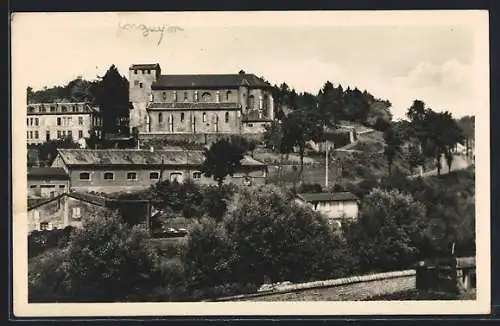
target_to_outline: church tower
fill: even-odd
[[[134,64],[129,67],[129,100],[134,108],[130,112],[130,131],[132,132],[135,127],[140,132],[149,132],[149,117],[146,109],[152,97],[152,92],[151,87],[152,83],[158,80],[161,74],[161,69],[159,64]]]

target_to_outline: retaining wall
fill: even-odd
[[[257,293],[220,298],[213,301],[353,301],[362,300],[375,295],[388,294],[413,289],[415,288],[415,270],[407,270],[393,272],[374,274],[337,279],[304,283],[279,286],[273,290]]]

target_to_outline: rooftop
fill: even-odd
[[[40,167],[31,167],[33,168],[28,168],[27,173],[28,179],[52,178],[56,178],[60,180],[65,180],[69,179],[69,177],[65,170],[62,168]]]
[[[335,201],[356,201],[360,199],[357,196],[349,192],[336,192],[334,193],[302,193],[297,195],[297,197],[307,202],[315,202],[322,201],[320,202]]]
[[[117,166],[124,165],[192,165],[198,166],[202,164],[205,158],[203,152],[199,150],[156,150],[152,151],[148,150],[128,149],[59,149],[58,152],[65,164],[69,166],[74,165],[99,165],[108,166],[113,165]],[[249,157],[245,157],[241,162],[243,166],[265,166],[265,164]]]
[[[157,63],[155,64],[132,64],[129,68],[129,70],[140,69],[156,69],[160,67],[161,66]]]
[[[203,74],[169,75],[161,75],[157,81],[152,84],[152,89],[184,88],[216,87],[218,88],[233,87],[237,87],[242,85],[246,85],[252,87],[270,87],[271,85],[255,75],[253,74],[239,73],[237,74]]]

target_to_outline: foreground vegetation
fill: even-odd
[[[72,230],[66,239],[67,232],[60,232],[64,239],[60,241],[51,240],[52,246],[33,252],[29,261],[29,295],[32,302],[49,301],[193,301],[241,293],[255,292],[263,283],[283,281],[301,282],[342,277],[350,275],[409,268],[419,259],[449,255],[453,242],[457,256],[475,255],[474,225],[474,169],[423,179],[403,180],[394,175],[371,185],[366,184],[359,221],[344,225],[343,230],[333,230],[320,215],[293,202],[293,191],[284,192],[272,185],[257,188],[213,187],[208,190],[189,183],[182,185],[162,182],[141,195],[150,197],[172,213],[172,218],[177,219],[176,215],[194,212],[188,219],[192,228],[187,238],[175,239],[152,239],[152,235],[139,227],[129,225],[116,213],[103,216],[86,217],[83,229]],[[212,206],[212,210],[199,209],[200,205]],[[303,186],[322,191],[319,185]],[[215,205],[211,195],[219,199],[220,205]]]

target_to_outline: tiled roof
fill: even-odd
[[[35,179],[52,178],[56,178],[60,180],[65,180],[69,179],[69,177],[65,170],[62,168],[40,167],[35,167],[31,168],[28,168],[27,173],[28,179]]]
[[[130,70],[137,69],[155,69],[159,68],[159,64],[134,64],[129,67]]]
[[[299,198],[303,200],[308,202],[325,201],[357,201],[358,197],[355,195],[349,192],[336,192],[334,193],[302,193],[297,195]]]
[[[123,165],[191,165],[200,166],[204,161],[204,156],[203,151],[198,151],[192,150],[188,151],[184,150],[157,150],[151,151],[147,150],[125,149],[59,149],[58,151],[65,164],[69,166],[74,165],[101,165],[110,166],[114,165],[118,166]],[[246,166],[262,166],[264,164],[253,159],[245,158],[241,163]]]
[[[271,85],[267,83],[262,79],[252,74],[245,74],[214,74],[170,75],[161,75],[157,81],[152,84],[152,89],[184,88],[190,88],[217,87],[221,88],[228,87],[237,87],[241,85],[244,85],[256,87],[270,87]]]
[[[101,206],[105,207],[107,200],[105,197],[88,193],[79,192],[75,192],[73,191],[69,193],[67,193],[68,196],[78,200],[84,201],[95,205]]]
[[[168,103],[154,102],[149,105],[148,109],[158,110],[179,109],[197,109],[201,110],[206,109],[206,110],[215,109],[239,109],[240,107],[239,103],[229,102],[182,102]]]

